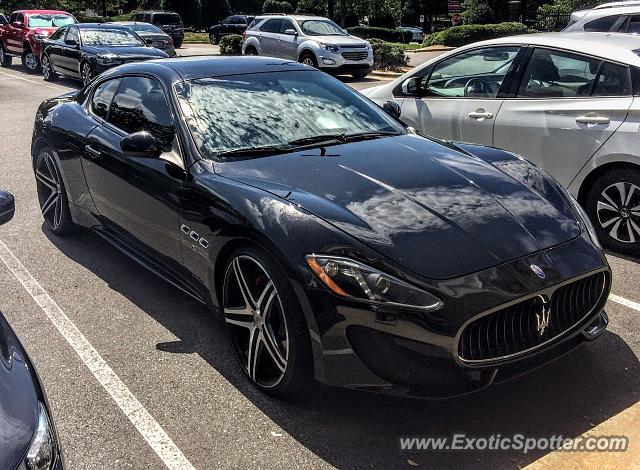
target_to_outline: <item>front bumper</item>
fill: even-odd
[[[303,287],[302,308],[312,308],[319,330],[311,335],[314,352],[316,378],[325,384],[391,394],[429,398],[446,398],[478,391],[496,382],[501,382],[519,376],[563,356],[583,343],[596,338],[604,332],[608,319],[603,309],[610,286],[610,269],[602,254],[585,235],[562,245],[477,273],[433,283],[445,306],[431,313],[387,310],[341,299],[318,286]],[[598,272],[605,272],[607,281],[600,300],[587,315],[552,341],[516,357],[479,364],[466,363],[458,357],[458,337],[463,325],[483,312],[490,312],[501,306],[534,296],[569,280]],[[547,274],[546,279],[540,279],[531,272],[531,264],[543,266]]]
[[[331,53],[327,51],[322,51],[322,53],[318,55],[318,68],[328,73],[335,74],[345,74],[357,72],[370,72],[373,68],[373,51],[368,51],[367,57],[361,60],[350,60],[343,57],[342,53]]]

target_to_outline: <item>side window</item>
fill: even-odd
[[[593,96],[628,96],[632,94],[632,90],[630,72],[628,67],[607,62],[603,66],[593,89]]]
[[[146,22],[154,24],[156,23],[153,23],[153,19],[151,14],[146,13],[145,15],[144,13],[143,21]]]
[[[563,52],[537,48],[531,56],[523,76],[518,93],[518,97],[545,98],[560,98],[565,97],[588,96],[590,92],[600,64],[600,60]]]
[[[286,30],[291,29],[292,29],[295,31],[296,29],[293,23],[289,20],[282,20],[281,23],[281,27],[279,32],[284,34]]]
[[[17,21],[18,14],[15,13],[10,16],[10,21],[9,19],[10,24],[12,24]]]
[[[423,78],[420,87],[427,96],[448,97],[493,98],[496,97],[504,79],[511,67],[520,48],[516,46],[505,46],[503,47],[491,47],[469,51],[444,60],[435,66],[431,75]]]
[[[22,13],[18,13],[15,21],[19,22],[23,24],[25,24],[25,22],[24,15]]]
[[[280,27],[282,20],[280,19],[270,19],[264,23],[260,29],[261,31],[271,33],[279,33],[280,31]]]
[[[79,33],[77,28],[69,28],[66,36],[66,40],[75,40],[77,44],[80,44],[80,38]]]
[[[226,18],[221,22],[224,24],[230,24],[232,22],[232,18],[231,16]]]
[[[91,102],[91,111],[97,116],[106,120],[113,97],[122,79],[114,79],[102,83],[96,87]]]
[[[65,35],[68,29],[69,28],[63,27],[62,28],[58,28],[49,38],[51,40],[61,40]]]
[[[640,34],[640,16],[631,16],[627,27],[626,32],[632,34]]]
[[[112,102],[108,118],[108,122],[129,134],[141,131],[148,131],[156,138],[164,151],[170,151],[175,135],[174,126],[163,88],[156,80],[142,77],[125,77],[122,82]]]
[[[612,27],[616,24],[621,17],[621,15],[610,15],[593,20],[585,24],[584,31],[591,32],[607,32],[611,31]]]

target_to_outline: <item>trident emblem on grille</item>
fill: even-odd
[[[542,302],[542,309],[541,313],[536,313],[537,325],[537,331],[541,337],[544,333],[545,329],[550,326],[550,304],[544,296],[539,296]]]

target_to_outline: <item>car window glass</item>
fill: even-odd
[[[72,27],[70,28],[69,28],[65,39],[68,40],[73,40],[77,42],[79,45],[80,40],[79,33],[77,29],[78,28]]]
[[[112,102],[107,121],[129,134],[141,131],[148,131],[156,138],[164,151],[170,151],[175,134],[173,122],[163,89],[158,81],[143,77],[127,77],[122,82]]]
[[[254,18],[250,24],[249,23],[248,29],[253,29],[256,25],[262,21],[261,19],[255,18]]]
[[[612,27],[616,24],[621,15],[612,15],[596,19],[586,23],[584,26],[584,31],[591,32],[606,32],[610,31]]]
[[[54,40],[58,40],[62,39],[67,32],[67,29],[69,29],[65,27],[57,29],[52,35],[51,35],[49,39]]]
[[[593,92],[593,96],[628,96],[632,94],[632,90],[630,72],[628,67],[611,63],[605,63],[602,68],[594,87]]]
[[[232,24],[244,24],[245,22],[243,17],[239,16],[235,16],[233,17],[232,18]]]
[[[14,14],[11,15],[10,18],[9,22],[12,24],[17,21],[17,17],[18,15],[14,13]]]
[[[600,60],[573,54],[539,48],[535,49],[528,63],[519,88],[518,97],[547,98],[560,98],[565,97],[588,96],[590,92],[600,64]]]
[[[20,14],[17,15],[16,20],[18,22],[20,22],[24,24],[24,15],[20,13]]]
[[[222,22],[223,24],[227,24],[231,23],[232,19],[232,17],[229,17],[225,18]]]
[[[288,20],[282,20],[280,32],[283,33],[288,29],[293,29],[295,32],[295,26],[294,26],[292,21]]]
[[[264,23],[260,29],[260,30],[264,32],[275,33],[279,33],[282,20],[278,19],[271,19]]]
[[[516,46],[506,46],[502,47],[490,47],[469,51],[444,60],[436,65],[430,77],[425,77],[429,82],[420,84],[426,95],[448,97],[495,98],[505,77],[509,70],[520,48]]]
[[[102,83],[96,87],[91,103],[91,111],[97,116],[103,119],[107,119],[108,112],[114,95],[122,79],[114,79]]]
[[[640,16],[634,16],[630,17],[626,32],[632,34],[640,34]]]

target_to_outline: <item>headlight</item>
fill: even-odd
[[[347,258],[327,255],[314,255],[306,255],[306,260],[309,266],[327,288],[339,296],[356,300],[395,307],[428,310],[434,310],[442,307],[442,301],[436,297],[403,281],[364,264]]]
[[[579,203],[568,191],[563,189],[566,196],[571,203],[575,214],[578,219],[584,226],[593,242],[598,248],[602,250],[602,247],[598,239],[595,229],[592,224],[586,211],[581,207]]]
[[[98,56],[97,59],[98,64],[103,65],[113,65],[120,62],[115,54],[109,54],[102,56]]]
[[[49,470],[54,468],[58,455],[58,449],[53,430],[46,410],[43,404],[39,402],[38,419],[37,427],[23,463],[19,466],[19,470]]]
[[[340,51],[339,50],[338,46],[330,44],[321,43],[320,46],[323,49],[333,53],[337,53]]]

